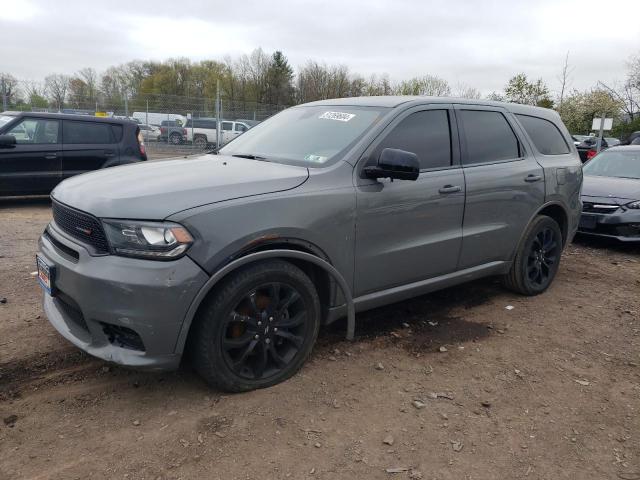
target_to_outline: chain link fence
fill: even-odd
[[[80,97],[65,95],[63,101],[50,93],[46,97],[42,95],[29,95],[18,87],[18,91],[10,96],[4,96],[2,104],[4,110],[61,113],[104,117],[127,118],[139,124],[144,138],[149,158],[157,158],[187,155],[197,153],[223,145],[231,139],[262,121],[288,107],[281,105],[275,105],[235,100],[221,95],[217,98],[204,98],[157,94],[138,95],[132,98],[120,95],[108,97],[103,94],[98,94],[92,97]]]

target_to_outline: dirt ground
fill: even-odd
[[[7,299],[0,307],[0,480],[9,479],[406,479],[640,479],[640,248],[582,240],[566,249],[555,285],[543,295],[529,299],[506,292],[493,280],[484,280],[358,315],[357,339],[353,342],[343,340],[343,321],[323,331],[310,361],[297,376],[279,386],[246,394],[226,395],[211,390],[186,366],[172,374],[140,373],[106,364],[78,351],[55,332],[42,313],[40,288],[32,275],[37,238],[50,218],[49,200],[0,200],[0,296]]]

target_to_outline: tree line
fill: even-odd
[[[151,101],[150,108],[180,108],[188,98],[197,104],[203,99],[205,110],[210,108],[219,86],[226,102],[242,104],[248,103],[284,107],[316,100],[353,96],[388,95],[418,95],[451,96],[476,99],[484,98],[479,89],[463,84],[452,87],[446,79],[430,74],[392,82],[387,74],[376,74],[366,77],[342,65],[328,65],[311,59],[295,71],[281,50],[269,54],[259,48],[236,58],[226,57],[223,61],[211,60],[193,62],[186,58],[175,58],[160,62],[139,60],[108,68],[100,74],[90,66],[70,75],[57,73],[46,76],[43,82],[19,81],[8,72],[0,73],[0,93],[8,104],[18,109],[39,108],[91,108],[95,105],[121,106],[127,102],[134,108]],[[548,85],[542,78],[530,79],[523,73],[518,73],[508,80],[502,91],[490,93],[486,98],[556,109],[572,133],[589,133],[593,117],[604,114],[615,117],[620,135],[631,129],[640,130],[640,55],[629,60],[626,78],[609,85],[600,82],[592,88],[582,91],[571,88],[573,70],[568,53],[557,79],[557,94],[552,94]]]

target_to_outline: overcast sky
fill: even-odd
[[[554,92],[558,86],[557,78],[567,50],[573,67],[572,86],[581,89],[591,87],[599,80],[607,82],[624,78],[628,56],[640,53],[640,0],[492,0],[384,0],[253,1],[249,0],[214,1],[168,0],[137,1],[47,0],[0,0],[0,69],[22,79],[40,80],[49,73],[73,73],[83,67],[94,67],[100,72],[107,67],[136,59],[162,60],[171,57],[184,56],[193,60],[210,59],[222,60],[225,55],[240,55],[261,46],[267,52],[282,50],[295,68],[311,58],[328,63],[341,63],[364,75],[386,72],[394,80],[426,74],[438,75],[448,80],[453,87],[460,83],[475,87],[486,93],[501,90],[510,76],[521,71],[534,78],[542,77]]]

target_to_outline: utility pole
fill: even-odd
[[[603,112],[601,117],[600,120],[600,125],[596,151],[599,152],[601,151],[604,126],[606,116],[606,112]]]
[[[216,152],[220,147],[220,137],[221,139],[220,130],[221,126],[220,117],[220,82],[218,78],[217,82],[216,95]]]
[[[8,109],[8,101],[6,91],[6,81],[4,77],[4,76],[0,79],[2,83],[2,99],[3,111],[9,110]]]

